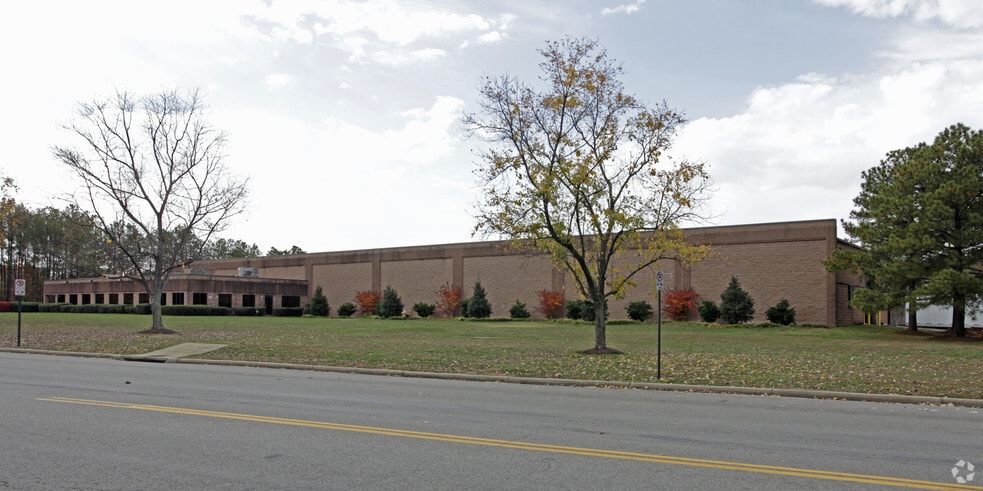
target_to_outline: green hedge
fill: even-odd
[[[265,315],[265,309],[260,307],[237,307],[231,309],[233,315],[240,316],[252,316],[252,317]]]
[[[161,307],[161,311],[162,315],[175,316],[221,316],[230,314],[231,309],[224,307],[216,307],[204,305],[170,305]]]
[[[304,309],[303,307],[278,307],[273,309],[273,315],[280,317],[302,317]]]

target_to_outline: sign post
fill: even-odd
[[[656,275],[657,301],[657,311],[658,309],[657,317],[657,380],[661,380],[661,319],[662,315],[661,298],[661,294],[664,287],[664,274],[660,269]]]
[[[22,304],[23,298],[26,294],[26,279],[15,279],[15,296],[19,297],[18,300],[17,334],[17,347],[21,347],[21,320]]]

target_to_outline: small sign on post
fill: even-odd
[[[664,272],[658,269],[656,276],[657,300],[657,370],[657,380],[661,380],[661,315],[662,311],[661,294],[664,288]]]
[[[17,331],[17,341],[16,346],[21,347],[21,320],[22,304],[23,298],[26,294],[26,279],[15,279],[14,286],[15,284],[15,296],[20,297],[18,301]]]

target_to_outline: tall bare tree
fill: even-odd
[[[687,243],[677,225],[681,221],[699,219],[709,179],[702,163],[670,160],[666,154],[684,117],[664,104],[650,108],[624,90],[619,79],[623,70],[593,41],[580,38],[548,43],[542,53],[541,80],[546,88],[539,90],[508,75],[486,79],[480,90],[481,112],[464,117],[466,126],[492,144],[482,155],[478,173],[485,194],[478,213],[478,231],[536,245],[571,273],[580,293],[595,306],[595,347],[591,351],[606,353],[606,299],[623,295],[635,276],[661,259],[668,258],[690,263],[709,253],[705,246]]]
[[[92,214],[108,243],[118,252],[106,265],[106,273],[125,276],[142,285],[151,300],[153,324],[149,332],[166,332],[161,315],[161,295],[172,272],[200,258],[202,249],[215,234],[223,229],[230,219],[243,211],[247,194],[247,180],[232,175],[225,163],[226,133],[214,129],[205,119],[206,109],[197,90],[173,90],[140,97],[119,90],[112,98],[80,104],[78,119],[65,127],[79,142],[79,146],[54,146],[54,155],[74,172],[81,184],[81,191],[70,197],[74,204]]]

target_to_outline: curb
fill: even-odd
[[[610,388],[702,393],[750,395],[866,402],[926,405],[946,405],[975,408],[983,408],[983,399],[974,399],[928,396],[914,396],[894,394],[876,394],[796,389],[741,387],[644,382],[607,381],[465,374],[332,366],[229,360],[177,358],[149,358],[132,355],[59,351],[17,348],[0,348],[0,352],[112,359],[122,361],[135,361],[264,368],[298,370],[367,375],[466,381],[580,387]]]

